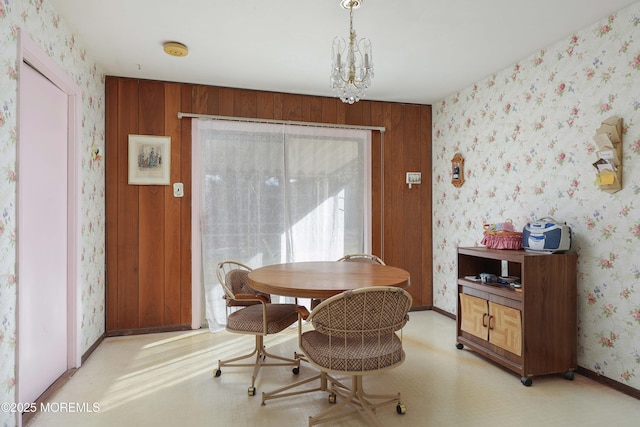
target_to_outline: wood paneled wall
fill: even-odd
[[[410,291],[416,307],[430,308],[432,304],[431,153],[431,106],[367,101],[346,105],[338,99],[332,98],[113,77],[106,77],[106,150],[107,256],[107,333],[111,335],[141,331],[186,328],[191,325],[191,119],[178,119],[177,112],[238,117],[386,127],[386,133],[373,132],[373,252],[382,257],[386,263],[406,269],[411,275]],[[184,198],[173,198],[172,186],[128,186],[128,134],[167,135],[172,139],[171,182],[184,182]],[[407,171],[422,172],[422,184],[408,188],[404,179]]]

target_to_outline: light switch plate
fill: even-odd
[[[173,186],[173,191],[174,197],[183,197],[184,195],[184,190],[183,183],[174,183]]]

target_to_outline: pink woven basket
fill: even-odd
[[[487,248],[498,249],[506,249],[517,250],[522,249],[522,232],[513,232],[501,231],[495,232],[485,231],[481,244],[485,245]]]
[[[514,229],[511,219],[504,223],[494,224],[484,224],[484,235],[481,244],[486,246],[487,248],[496,249],[504,249],[517,250],[522,249],[522,233],[513,231]]]

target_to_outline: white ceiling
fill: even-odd
[[[333,96],[328,84],[332,41],[336,35],[348,37],[349,15],[335,0],[49,0],[75,35],[76,42],[108,75],[323,96]],[[366,99],[371,100],[431,104],[564,38],[637,1],[627,0],[364,0],[362,7],[354,12],[354,27],[359,38],[368,37],[373,45],[375,75]],[[189,55],[181,58],[171,57],[163,53],[162,44],[167,41],[178,41],[189,46]]]

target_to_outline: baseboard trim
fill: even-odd
[[[46,389],[40,397],[34,402],[37,409],[35,412],[28,412],[22,413],[22,425],[27,426],[37,413],[43,403],[44,404],[49,403],[51,398],[63,385],[67,383],[72,376],[77,372],[79,368],[74,368],[66,371],[50,386]],[[84,364],[89,357],[105,339],[106,335],[102,334],[86,352],[81,357],[81,364]]]
[[[433,307],[429,305],[427,306],[415,306],[411,307],[410,311],[424,311],[433,310]]]
[[[450,318],[451,319],[455,320],[456,318],[457,317],[453,314],[443,310],[437,307],[433,307],[433,311]]]
[[[159,327],[155,327],[135,329],[126,329],[107,331],[106,334],[107,337],[122,336],[145,334],[155,333],[170,332],[192,330],[191,324],[186,325],[180,325]]]
[[[583,367],[578,366],[575,372],[592,380],[596,382],[607,386],[622,393],[630,396],[636,399],[640,400],[640,390],[634,388],[627,385],[603,376],[597,373],[587,369]]]
[[[70,378],[76,373],[78,369],[74,368],[75,369],[70,369],[65,372],[50,386],[43,392],[41,396],[36,399],[35,404],[35,412],[26,412],[22,413],[22,425],[27,426],[32,419],[36,416],[40,409],[42,404],[46,404],[50,399],[63,385],[67,383]]]
[[[84,364],[85,362],[89,357],[99,346],[104,340],[106,338],[106,334],[104,332],[94,343],[92,346],[90,346],[88,350],[82,355],[81,359],[81,363]]]

